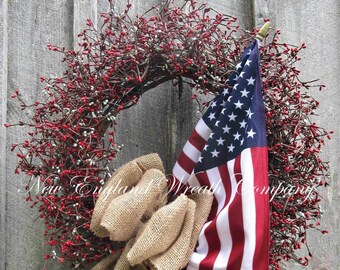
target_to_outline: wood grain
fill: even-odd
[[[1,204],[0,213],[0,254],[6,254],[7,250],[6,224],[7,218],[7,170],[6,163],[7,133],[7,129],[3,126],[7,121],[7,80],[8,64],[7,60],[8,54],[8,8],[6,0],[1,0],[0,3],[0,71],[0,206]],[[0,255],[0,269],[5,269],[6,265],[6,262],[2,255]]]
[[[64,46],[71,49],[77,47],[77,35],[85,25],[87,18],[91,18],[95,24],[101,25],[99,13],[108,10],[108,2],[104,0],[45,0],[41,1],[27,0],[0,0],[0,175],[0,237],[0,269],[39,269],[44,265],[43,255],[47,251],[42,237],[43,227],[39,221],[33,222],[37,215],[36,209],[30,209],[18,192],[26,178],[13,174],[17,160],[10,150],[10,144],[22,141],[27,131],[20,128],[5,129],[2,124],[31,116],[33,111],[22,113],[9,97],[16,89],[20,89],[27,104],[41,98],[40,75],[60,75],[64,68],[61,64],[59,55],[46,51],[47,43]],[[238,18],[238,23],[246,29],[262,25],[264,18],[271,18],[272,26],[282,28],[282,39],[288,43],[298,44],[304,41],[309,45],[300,64],[303,78],[308,79],[320,78],[329,87],[323,94],[313,90],[313,95],[321,102],[319,123],[331,130],[335,130],[334,138],[327,146],[323,154],[332,162],[332,186],[323,192],[325,213],[323,222],[324,228],[331,232],[329,236],[322,236],[318,232],[309,234],[308,243],[314,255],[312,262],[306,269],[328,270],[340,268],[339,250],[338,243],[340,238],[339,223],[339,196],[340,184],[337,180],[340,169],[336,166],[340,161],[339,137],[340,133],[339,102],[340,93],[337,89],[337,78],[340,71],[339,34],[340,2],[335,0],[311,1],[227,0],[206,0],[207,4],[217,10]],[[136,106],[121,113],[117,119],[117,142],[124,145],[123,150],[115,161],[113,167],[117,168],[122,164],[140,155],[155,152],[159,153],[169,173],[185,142],[201,115],[195,103],[191,99],[192,91],[186,84],[174,86],[168,82],[144,94]],[[143,1],[139,0],[132,0],[132,17],[142,13],[162,0]],[[123,11],[126,2],[117,0],[113,2],[117,11]],[[67,266],[61,266],[55,263],[47,269],[71,269]],[[291,264],[283,265],[283,269],[302,269],[302,267]]]
[[[10,0],[8,4],[7,16],[8,20],[8,50],[7,54],[8,64],[8,82],[7,87],[4,91],[9,97],[16,89],[20,89],[24,100],[29,104],[40,98],[42,86],[39,81],[40,75],[53,76],[60,75],[64,67],[60,64],[61,56],[47,51],[46,47],[48,43],[64,46],[68,48],[72,48],[72,25],[73,9],[69,0],[51,1],[24,1]],[[9,151],[11,143],[20,142],[26,139],[26,129],[18,128],[12,128],[7,130],[6,177],[1,179],[1,183],[6,183],[6,220],[4,237],[6,249],[1,255],[1,260],[5,265],[5,269],[40,269],[45,264],[43,257],[46,252],[45,240],[43,236],[43,227],[41,221],[34,222],[38,215],[37,209],[31,209],[24,199],[24,179],[22,175],[14,175],[14,171],[17,161],[16,157]],[[13,123],[21,119],[27,119],[32,115],[33,111],[21,112],[14,100],[8,99],[7,108],[8,108],[7,121]],[[69,28],[71,24],[71,33]]]

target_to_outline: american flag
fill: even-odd
[[[209,107],[196,126],[177,161],[173,169],[173,184],[183,187],[209,187],[214,193],[214,202],[208,219],[201,231],[196,249],[190,259],[187,269],[218,270],[226,269],[231,270],[268,270],[269,234],[269,201],[268,194],[261,194],[255,191],[268,187],[268,158],[264,106],[263,102],[259,60],[259,41],[255,39],[245,51],[236,67],[236,71],[228,79],[226,85],[211,103]]]

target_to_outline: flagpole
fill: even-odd
[[[270,23],[269,21],[267,22],[263,25],[259,31],[256,36],[256,40],[257,38],[261,43],[263,40],[266,36],[269,30]]]

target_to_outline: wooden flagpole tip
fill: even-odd
[[[258,40],[263,41],[263,40],[266,36],[269,30],[270,23],[269,21],[265,23],[261,28],[257,34],[256,37]]]

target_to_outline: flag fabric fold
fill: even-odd
[[[265,116],[260,73],[259,54],[259,42],[255,39],[244,52],[234,72],[227,81],[226,86],[214,99],[205,113],[199,121],[184,147],[173,169],[173,178],[170,185],[171,190],[183,192],[187,187],[205,187],[214,192],[214,199],[211,213],[200,234],[197,246],[190,259],[187,269],[212,270],[267,270],[269,255],[269,200],[267,192],[263,192],[268,186],[268,152],[266,138]]]

